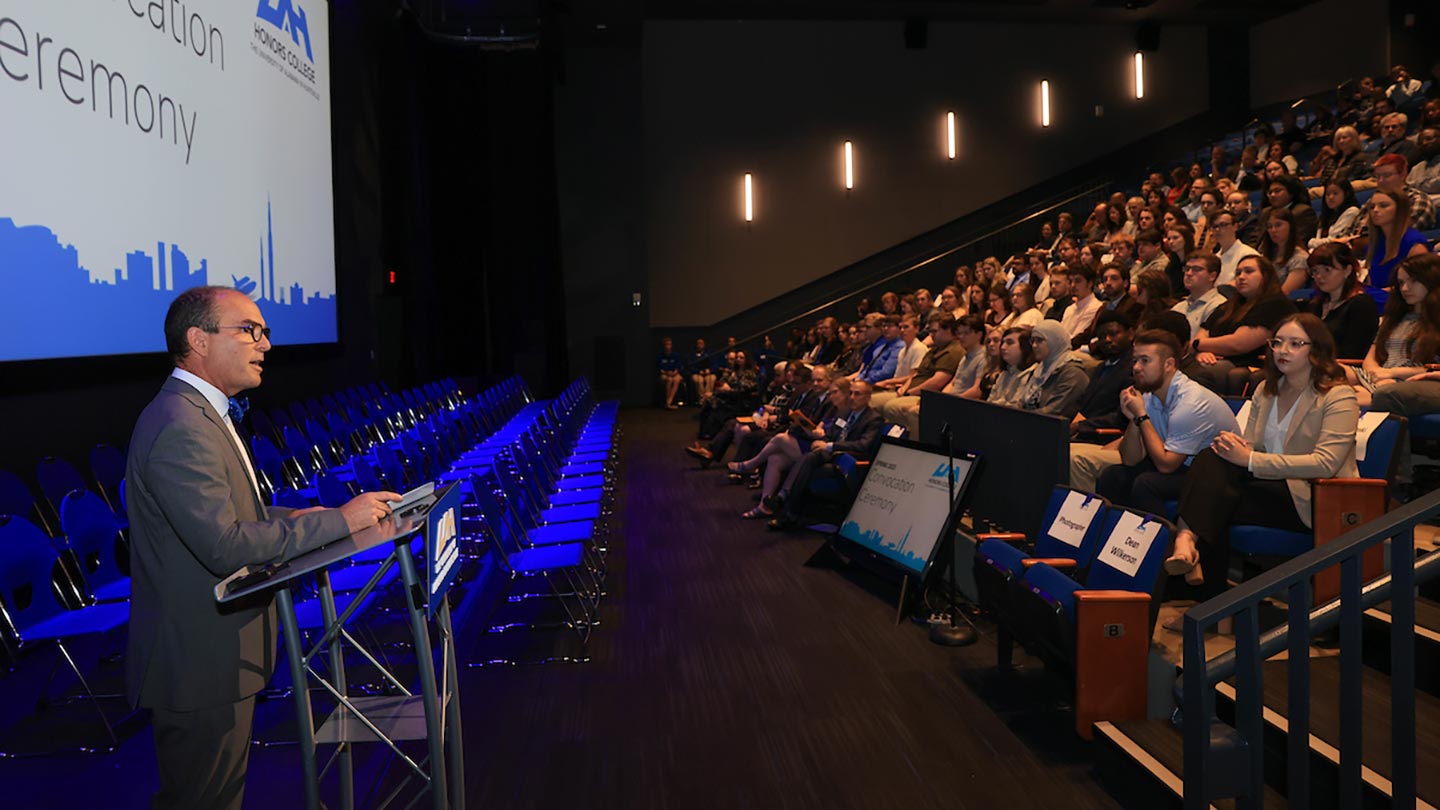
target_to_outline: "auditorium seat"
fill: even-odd
[[[0,515],[12,515],[34,521],[48,535],[54,536],[58,530],[49,524],[47,518],[27,484],[17,476],[0,468]]]
[[[117,448],[108,444],[98,444],[92,448],[89,454],[90,467],[98,492],[106,501],[118,518],[128,525],[128,520],[125,516],[125,509],[119,496],[120,488],[126,473],[126,456]]]
[[[61,508],[61,526],[69,546],[80,560],[85,584],[94,600],[101,603],[129,600],[130,594],[128,545],[110,508],[95,494],[86,490],[75,490],[64,497]]]

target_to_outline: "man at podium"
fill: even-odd
[[[241,808],[255,696],[274,672],[277,636],[276,612],[268,596],[220,607],[213,589],[222,578],[247,565],[262,565],[288,559],[373,525],[388,515],[395,492],[360,494],[340,509],[287,509],[264,504],[257,485],[253,463],[236,428],[244,406],[233,397],[260,384],[270,332],[256,303],[235,289],[199,286],[180,293],[168,308],[163,331],[175,369],[137,421],[130,444],[126,482],[131,538],[132,601],[126,668],[128,697],[134,705],[152,710],[160,783],[155,808]]]

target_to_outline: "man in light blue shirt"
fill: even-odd
[[[1176,363],[1181,351],[1178,339],[1171,333],[1160,330],[1144,330],[1134,338],[1134,385],[1121,393],[1121,413],[1130,421],[1117,446],[1090,450],[1080,445],[1072,446],[1072,486],[1084,486],[1086,474],[1095,482],[1095,491],[1114,502],[1164,516],[1166,502],[1178,499],[1185,472],[1194,456],[1206,448],[1221,430],[1237,431],[1239,425],[1229,405],[1217,395],[1178,371]]]
[[[866,319],[866,338],[871,341],[862,354],[862,367],[853,378],[869,383],[872,387],[876,384],[894,377],[900,355],[906,345],[899,335],[899,316],[887,316],[872,312]]]

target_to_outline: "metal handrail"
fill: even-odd
[[[1035,220],[1065,206],[1114,186],[1113,179],[1100,179],[1052,197],[1028,214],[1017,219],[1007,219],[1005,224],[991,227],[978,236],[962,237],[960,243],[945,247],[923,259],[906,261],[903,267],[878,278],[869,278],[849,286],[843,293],[832,295],[827,301],[812,306],[807,310],[737,340],[737,345],[745,345],[761,339],[766,335],[829,310],[844,301],[877,286],[887,284],[991,238],[997,237],[1007,231]],[[707,361],[727,351],[722,348],[705,354],[703,359]]]
[[[1440,514],[1440,492],[1434,492],[1392,511],[1187,611],[1183,627],[1184,668],[1178,694],[1184,735],[1184,806],[1189,810],[1208,807],[1213,799],[1235,797],[1238,809],[1262,807],[1264,774],[1263,700],[1259,670],[1266,659],[1283,649],[1289,649],[1287,757],[1288,799],[1292,808],[1309,806],[1309,644],[1313,634],[1340,627],[1340,672],[1339,806],[1360,807],[1363,794],[1361,751],[1361,620],[1365,608],[1392,599],[1391,652],[1391,794],[1393,807],[1415,807],[1415,760],[1414,589],[1418,583],[1440,575],[1440,553],[1415,561],[1413,527]],[[1235,651],[1206,660],[1204,632],[1228,617],[1235,620]],[[1312,610],[1311,577],[1338,565],[1342,571],[1340,596]],[[1391,541],[1391,573],[1366,584],[1361,581],[1361,561],[1365,551]],[[1260,603],[1274,595],[1283,595],[1289,607],[1288,624],[1261,635],[1258,615]],[[1236,727],[1228,728],[1215,719],[1215,685],[1234,675]]]

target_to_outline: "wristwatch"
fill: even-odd
[[[1146,413],[1132,419],[1132,423],[1136,428],[1140,427],[1143,423],[1150,420],[1150,416]]]

